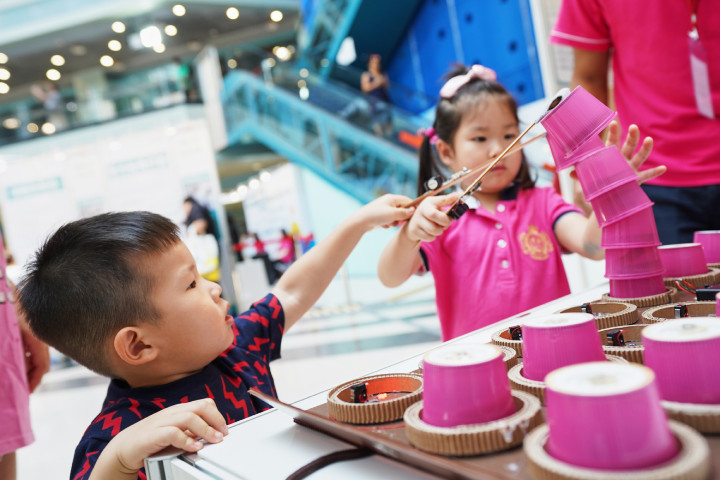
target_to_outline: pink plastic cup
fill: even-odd
[[[515,407],[501,350],[492,344],[454,344],[439,347],[426,353],[423,359],[423,403],[422,418],[428,424],[440,427],[453,427],[461,425],[485,423],[515,414]]]
[[[612,362],[595,362],[575,365],[555,370],[546,377],[546,415],[549,431],[546,449],[551,456],[570,464],[587,468],[605,470],[638,470],[655,466],[670,460],[678,454],[679,446],[670,430],[666,414],[662,408],[653,372],[648,368],[638,364],[624,364]]]
[[[662,274],[645,277],[622,279],[609,279],[609,293],[611,297],[618,298],[638,298],[662,294],[667,291]]]
[[[609,248],[605,249],[606,261],[606,273],[605,277],[615,279],[623,279],[645,277],[663,274],[663,265],[658,254],[656,245],[651,247]]]
[[[641,331],[644,348],[644,364],[655,372],[661,398],[669,401],[687,403],[720,405],[720,326],[720,319],[709,317],[688,317],[650,325]]]
[[[682,244],[663,245],[658,248],[658,252],[665,271],[665,277],[680,277],[704,274],[709,271],[705,257],[702,244],[698,243],[686,243]]]
[[[608,146],[582,157],[575,165],[575,170],[587,200],[597,197],[600,194],[633,180],[637,180],[637,176],[620,152],[615,146]]]
[[[523,365],[522,373],[525,378],[538,381],[542,381],[549,372],[557,368],[577,363],[585,362],[602,361],[606,359],[594,318],[591,314],[583,313],[566,313],[527,319],[522,325]]]
[[[559,169],[564,168],[558,162],[572,157],[584,143],[601,132],[615,117],[616,113],[601,102],[581,87],[577,87],[540,121],[547,132],[548,140],[553,137],[553,141],[558,157],[554,158]]]
[[[716,263],[720,263],[720,230],[709,231],[697,231],[694,233],[693,242],[702,244],[705,256],[707,262],[712,264]]]
[[[618,186],[589,200],[597,217],[600,228],[622,219],[652,205],[652,203],[639,185],[635,180],[631,179],[626,183]]]
[[[568,156],[564,149],[565,148],[561,141],[552,135],[548,133],[546,138],[557,169],[558,171],[569,167],[581,161],[584,156],[598,150],[606,147],[599,136],[592,137],[578,147],[572,154]]]
[[[660,245],[657,229],[651,205],[615,222],[608,224],[602,228],[602,235],[601,246],[607,249],[617,247],[648,247]]]

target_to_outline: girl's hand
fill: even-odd
[[[386,228],[397,225],[402,221],[406,220],[412,216],[416,207],[402,207],[412,201],[410,198],[400,195],[386,194],[372,201],[361,208],[358,213],[363,216],[363,220],[369,229],[379,226]]]
[[[640,148],[636,151],[640,136],[639,128],[633,124],[629,126],[628,133],[623,146],[620,145],[620,138],[621,132],[619,122],[613,121],[608,128],[608,135],[606,145],[616,145],[638,176],[638,182],[641,184],[664,173],[668,168],[665,166],[660,166],[641,171],[640,172],[639,168],[649,156],[653,146],[653,141],[651,137],[645,137]]]
[[[203,439],[209,443],[219,443],[228,432],[225,420],[212,399],[207,398],[166,408],[140,421],[118,433],[111,441],[102,453],[93,471],[93,478],[114,478],[106,475],[111,472],[122,475],[136,475],[144,463],[144,459],[169,446],[173,446],[188,452],[196,452],[204,446],[197,438]]]
[[[448,226],[452,223],[452,219],[447,215],[447,207],[451,206],[460,196],[461,192],[455,192],[447,195],[430,196],[423,200],[418,206],[417,211],[410,220],[406,231],[409,239],[414,242],[418,242],[423,241],[428,242],[432,241],[438,236],[443,233]]]

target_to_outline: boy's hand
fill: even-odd
[[[369,228],[380,226],[384,228],[395,226],[400,222],[410,218],[415,210],[415,207],[404,208],[401,206],[411,202],[410,198],[400,195],[386,194],[372,201],[361,208],[358,212],[362,215],[364,221]]]
[[[639,128],[633,124],[629,126],[627,136],[622,146],[620,144],[620,138],[621,132],[619,122],[613,121],[608,128],[608,135],[606,145],[616,145],[620,151],[638,175],[638,182],[641,184],[664,173],[668,169],[664,165],[641,171],[639,169],[651,152],[653,147],[653,141],[651,137],[645,137],[640,148],[636,151],[640,136]]]
[[[419,241],[431,242],[445,230],[452,222],[452,218],[447,215],[447,207],[451,206],[461,195],[458,191],[447,195],[430,196],[423,200],[418,206],[418,210],[412,217],[407,227],[406,231],[409,239],[414,242],[421,242]]]
[[[204,446],[197,438],[203,439],[209,443],[219,443],[228,432],[228,428],[222,415],[218,410],[213,400],[209,398],[171,406],[148,417],[125,429],[114,437],[102,453],[93,471],[93,478],[113,478],[107,474],[134,475],[144,466],[144,459],[169,446],[173,446],[189,452],[196,452]]]

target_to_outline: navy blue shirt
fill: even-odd
[[[284,312],[277,298],[270,294],[235,319],[233,330],[235,338],[231,347],[198,373],[164,385],[136,388],[132,388],[123,380],[112,380],[100,413],[88,427],[76,449],[70,476],[71,480],[83,480],[88,479],[98,457],[110,440],[122,430],[142,419],[167,407],[209,397],[213,399],[228,425],[270,408],[267,404],[249,395],[247,390],[254,388],[277,398],[276,391],[269,367],[269,362],[280,357],[280,346],[284,328]],[[145,479],[145,472],[141,470],[138,478]]]

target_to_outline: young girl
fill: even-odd
[[[481,186],[466,202],[471,209],[454,222],[445,212],[459,197],[461,193],[428,197],[421,202],[410,220],[404,224],[384,249],[379,262],[378,273],[383,284],[390,287],[400,285],[414,273],[424,269],[432,272],[435,282],[437,308],[445,341],[570,293],[561,257],[563,251],[575,252],[592,259],[604,259],[604,251],[600,248],[601,232],[594,214],[585,217],[578,208],[565,202],[553,189],[536,187],[523,152],[516,152],[505,157],[483,180]],[[495,72],[479,65],[453,73],[441,91],[433,128],[429,129],[421,147],[418,186],[419,194],[423,193],[426,180],[448,169],[452,172],[475,168],[500,154],[520,134],[516,101],[495,79]],[[645,160],[652,147],[652,141],[647,138],[630,162],[634,169]],[[638,143],[639,134],[635,126],[621,150],[626,158],[630,158]],[[463,191],[478,177],[474,175],[461,181],[460,187]],[[617,144],[618,128],[617,124],[611,128],[611,141]],[[662,173],[655,170],[643,172],[645,178]],[[432,150],[433,143],[436,148],[436,159]]]

